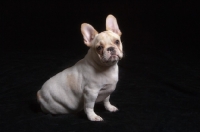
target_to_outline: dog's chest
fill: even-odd
[[[103,84],[100,90],[99,94],[101,95],[105,95],[110,94],[115,90],[115,86],[117,85],[113,84]]]
[[[109,95],[114,91],[115,87],[113,84],[103,84],[101,89],[100,90],[97,98],[95,102],[101,102],[102,101]]]
[[[109,90],[112,86],[112,84],[103,84],[101,90]]]
[[[111,72],[102,77],[103,78],[100,83],[101,83],[101,90],[106,90],[110,91],[110,89],[113,89],[113,85],[115,88],[115,85],[118,81],[118,75],[116,71],[112,71],[114,72]]]

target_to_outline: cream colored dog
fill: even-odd
[[[73,67],[68,68],[54,76],[45,82],[42,87],[37,93],[37,98],[42,110],[49,113],[56,114],[62,114],[78,112],[83,108],[89,120],[94,121],[102,121],[103,119],[94,112],[94,106],[95,102],[99,102],[103,101],[105,107],[108,111],[113,112],[118,110],[115,106],[111,105],[109,101],[110,95],[115,89],[118,81],[118,67],[117,63],[123,56],[122,48],[122,44],[120,40],[121,33],[118,27],[117,21],[115,17],[109,14],[106,19],[106,31],[99,33],[90,25],[84,22],[81,26],[81,31],[84,39],[84,43],[90,48],[88,52],[84,58],[76,63]]]

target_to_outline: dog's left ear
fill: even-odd
[[[84,23],[81,25],[81,31],[84,39],[84,43],[89,47],[91,46],[91,42],[95,37],[97,33],[98,35],[98,33],[90,24]]]
[[[120,37],[122,33],[121,32],[118,26],[116,18],[112,15],[108,15],[106,19],[106,30],[110,30],[116,33],[117,33]]]

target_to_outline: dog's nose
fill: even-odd
[[[114,47],[110,47],[106,49],[108,50],[106,51],[110,51],[110,52],[114,51]]]

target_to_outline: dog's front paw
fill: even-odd
[[[88,116],[88,119],[91,121],[103,121],[103,119],[99,116],[95,114],[96,115],[92,115]]]
[[[119,111],[118,110],[118,108],[112,105],[109,105],[105,107],[108,111],[113,112]]]

